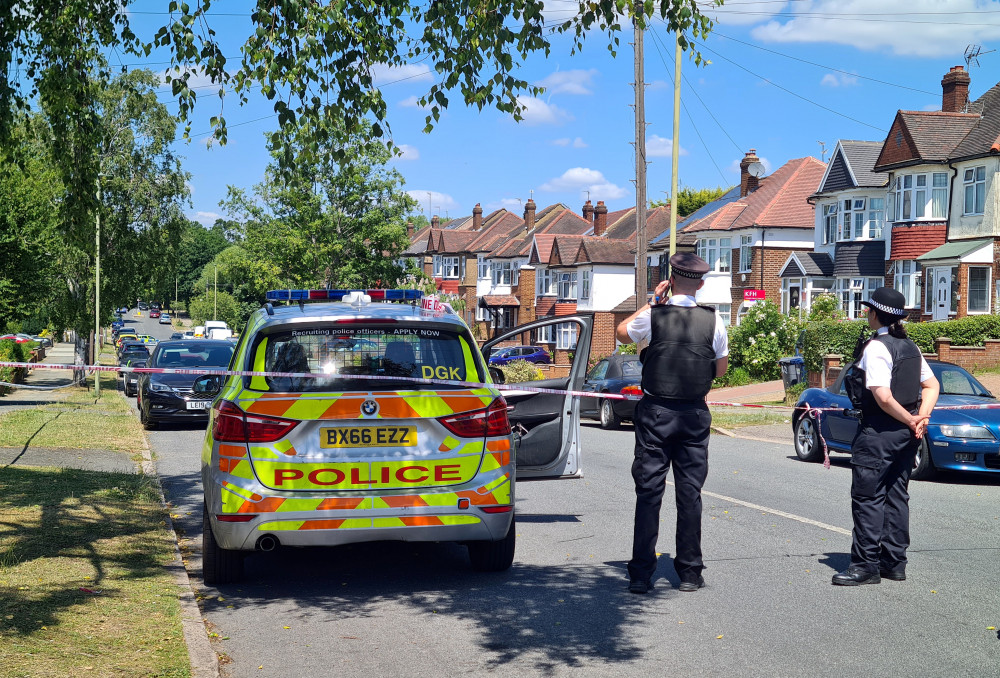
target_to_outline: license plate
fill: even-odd
[[[202,401],[188,401],[185,407],[189,410],[202,410],[209,409],[211,405],[211,401],[206,400]]]
[[[416,426],[394,426],[364,427],[346,427],[324,428],[320,429],[320,448],[387,447],[411,447],[417,444]]]

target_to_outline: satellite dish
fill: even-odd
[[[752,176],[758,178],[762,177],[765,173],[765,169],[764,165],[760,162],[755,162],[750,164],[747,168],[748,173]]]

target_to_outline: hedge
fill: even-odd
[[[922,352],[933,353],[935,339],[942,337],[951,338],[953,346],[983,346],[986,339],[1000,339],[1000,315],[967,316],[961,319],[937,322],[906,323],[905,328],[909,337],[915,342]],[[869,333],[867,320],[850,321],[824,321],[807,323],[805,332],[803,354],[807,370],[817,372],[822,369],[822,356],[828,354],[838,354],[850,359],[862,328]]]
[[[25,357],[21,345],[13,340],[4,340],[0,342],[0,361],[9,362],[25,362]],[[0,381],[5,382],[12,383],[16,369],[12,367],[2,367],[0,370]],[[7,387],[0,387],[0,392],[4,391],[1,390]]]

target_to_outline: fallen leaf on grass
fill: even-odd
[[[716,635],[716,639],[722,639],[723,637],[723,635],[721,634],[717,636]]]
[[[994,626],[989,626],[988,625],[987,630],[996,630],[996,627]]]
[[[283,625],[283,629],[287,629],[286,630],[290,629],[290,626],[286,626],[288,625],[284,626]]]

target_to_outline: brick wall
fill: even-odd
[[[986,339],[984,347],[952,347],[950,338],[938,338],[935,342],[935,347],[937,359],[948,362],[954,363],[970,371],[1000,367],[1000,339]]]
[[[518,298],[521,303],[518,316],[518,323],[523,324],[537,319],[536,278],[536,270],[532,268],[522,268],[519,273],[518,284],[512,289],[512,293]]]
[[[618,314],[607,312],[596,312],[594,320],[594,328],[590,354],[590,358],[603,357],[612,354],[616,348],[615,331],[618,323],[614,320]]]
[[[780,307],[781,301],[781,281],[779,274],[783,266],[792,252],[811,252],[812,249],[765,247],[751,247],[751,271],[746,273],[747,279],[745,283],[741,279],[742,275],[739,271],[739,248],[733,250],[732,286],[732,324],[736,324],[738,307],[743,303],[744,289],[764,289],[766,298]],[[761,285],[761,261],[763,261],[763,285]]]

